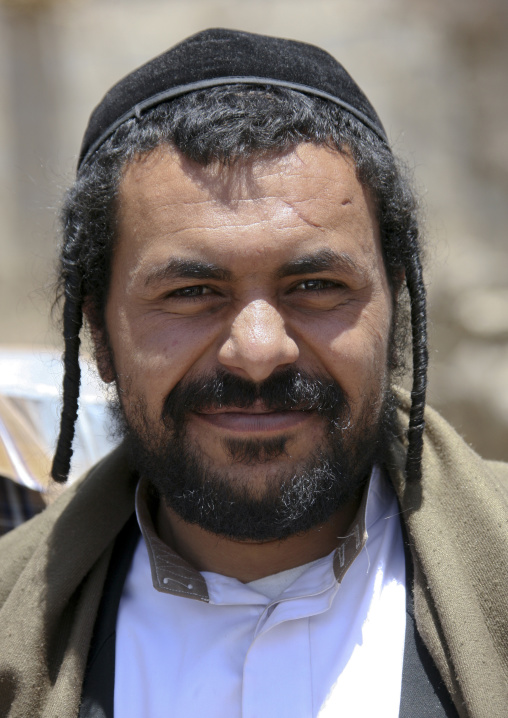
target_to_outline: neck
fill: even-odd
[[[243,582],[248,582],[305,564],[327,555],[336,548],[341,537],[346,536],[349,528],[355,517],[361,502],[361,495],[339,510],[326,522],[307,531],[282,540],[272,540],[260,542],[245,540],[236,540],[211,533],[194,524],[187,523],[161,502],[159,506],[156,522],[156,528],[160,538],[199,571],[209,571],[236,578]]]

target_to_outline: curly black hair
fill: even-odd
[[[399,320],[399,337],[408,332],[408,320],[404,321],[404,297],[409,298],[412,345],[413,382],[406,469],[408,480],[416,481],[420,478],[427,374],[426,295],[422,276],[421,247],[417,217],[417,204],[408,179],[388,146],[357,118],[331,102],[282,87],[233,84],[194,92],[158,106],[123,123],[81,168],[75,182],[66,195],[61,215],[63,235],[59,271],[59,296],[63,301],[64,368],[63,403],[60,433],[51,474],[56,481],[65,481],[69,473],[75,424],[78,408],[80,373],[78,358],[85,300],[99,327],[103,325],[116,235],[116,200],[125,167],[136,158],[164,144],[175,146],[189,158],[204,165],[216,162],[228,164],[255,154],[287,151],[303,141],[328,146],[353,157],[358,178],[375,202],[385,266]],[[402,359],[399,351],[391,358],[392,368]],[[404,278],[408,293],[398,291]]]

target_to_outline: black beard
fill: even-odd
[[[122,434],[126,437],[133,464],[139,473],[147,478],[160,498],[184,520],[216,534],[236,539],[262,541],[286,538],[326,522],[335,512],[355,499],[364,487],[374,463],[380,460],[390,431],[395,421],[393,396],[365,398],[362,414],[353,425],[349,405],[340,386],[332,380],[307,375],[291,367],[269,377],[264,383],[256,384],[220,370],[213,376],[179,382],[166,399],[160,420],[156,425],[149,421],[143,400],[129,397],[129,418],[119,402],[113,403],[110,410]],[[225,469],[217,469],[195,443],[191,444],[186,431],[188,413],[227,407],[248,408],[257,400],[261,400],[266,408],[272,411],[299,410],[313,412],[321,417],[325,428],[323,441],[305,461],[294,467],[286,450],[289,437],[254,439],[225,438],[221,443],[233,465],[253,465],[266,463],[287,455],[289,468],[271,469],[267,488],[259,495],[254,495],[247,482],[240,482]]]

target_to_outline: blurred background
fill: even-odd
[[[508,459],[508,2],[502,0],[255,0],[0,0],[0,346],[60,348],[59,333],[50,320],[58,232],[57,213],[62,193],[72,181],[78,151],[89,114],[109,87],[127,72],[191,34],[207,27],[220,26],[282,36],[318,44],[340,60],[364,89],[381,116],[395,151],[411,165],[422,199],[428,245],[427,277],[430,297],[431,382],[429,399],[476,449],[489,458]]]

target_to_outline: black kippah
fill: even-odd
[[[194,35],[150,61],[124,78],[111,89],[92,113],[83,141],[77,168],[87,162],[100,145],[125,121],[161,103],[192,91],[225,84],[239,83],[282,86],[327,99],[346,109],[372,130],[383,141],[387,143],[385,131],[377,114],[365,95],[343,67],[327,52],[310,44],[226,29],[210,29]]]

